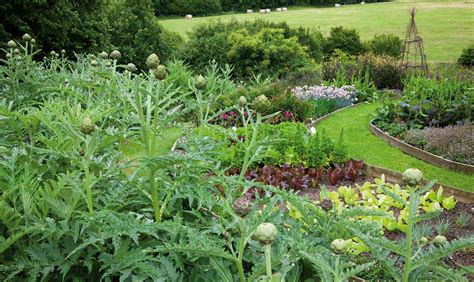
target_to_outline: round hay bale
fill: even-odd
[[[287,7],[283,7],[282,10],[283,11],[287,11],[289,9]]]
[[[258,11],[262,14],[265,14],[266,12],[266,10],[264,9],[260,9],[260,11]]]
[[[185,19],[191,19],[194,17],[190,14],[189,14],[185,16]]]
[[[248,14],[249,14],[253,13],[253,10],[251,9],[249,9],[245,12]]]
[[[282,10],[282,8],[278,8],[277,7],[276,12],[281,12]]]
[[[270,13],[271,11],[271,9],[265,9],[266,14],[267,13]]]
[[[336,8],[341,6],[339,5],[341,4],[336,3],[335,6]]]

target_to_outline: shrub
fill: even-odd
[[[323,79],[329,81],[336,81],[341,82],[338,84],[354,84],[354,81],[359,80],[366,80],[365,76],[368,75],[368,80],[374,84],[379,89],[402,89],[402,80],[405,75],[404,71],[399,67],[398,61],[394,58],[386,55],[380,56],[369,54],[361,55],[357,57],[345,54],[346,53],[336,52],[337,56],[333,56],[330,60],[323,63]]]
[[[234,75],[239,78],[250,78],[252,74],[261,74],[266,77],[270,77],[274,76],[278,77],[286,73],[311,64],[311,60],[306,52],[306,48],[300,45],[296,37],[285,38],[283,29],[275,29],[265,28],[253,35],[248,31],[243,29],[235,31],[228,36],[227,40],[230,48],[227,54],[228,62],[234,66]]]
[[[303,85],[314,85],[321,84],[322,80],[322,75],[320,67],[308,66],[310,67],[301,68],[292,72],[287,73],[280,81],[283,86],[293,87]]]
[[[353,55],[358,55],[362,54],[365,50],[365,48],[361,41],[359,34],[355,29],[347,29],[341,26],[337,27],[333,27],[330,32],[330,36],[325,40],[323,47],[324,53],[326,57],[330,57],[334,55],[335,50],[340,50],[348,54]]]
[[[429,127],[421,130],[409,130],[404,138],[406,142],[420,148],[432,153],[454,161],[456,161],[474,165],[474,125],[465,125],[461,126],[449,126],[442,128]]]
[[[385,55],[379,56],[374,55],[370,54],[359,56],[358,60],[360,67],[362,75],[367,71],[369,74],[370,79],[375,85],[379,89],[402,89],[402,80],[404,77],[404,72],[399,66],[398,60],[390,56]]]
[[[173,57],[178,52],[178,46],[182,44],[182,39],[178,34],[167,31],[160,25],[154,15],[152,5],[150,0],[124,0],[126,1],[116,3],[109,15],[109,20],[112,27],[110,31],[111,41],[116,47],[122,51],[123,59],[126,62],[132,62],[141,68],[145,68],[145,61],[149,54],[154,53],[158,54],[161,60],[165,61]]]
[[[367,43],[370,52],[376,55],[386,55],[391,56],[398,59],[401,55],[402,45],[402,40],[397,36],[390,34],[382,34],[380,35],[375,35],[374,38]]]
[[[464,48],[461,55],[458,60],[458,64],[469,67],[473,67],[474,65],[474,45],[472,45],[465,49]]]
[[[288,48],[294,48],[296,53],[292,57],[287,59],[293,66],[298,65],[306,66],[310,58],[316,59],[321,56],[318,31],[314,30],[296,29],[292,29],[285,23],[276,23],[260,20],[249,22],[240,22],[233,20],[229,22],[213,21],[196,27],[190,34],[183,53],[184,58],[196,71],[200,72],[210,61],[214,61],[221,66],[237,61],[237,65],[233,66],[236,74],[236,78],[248,78],[254,75],[243,68],[251,67],[251,71],[255,71],[261,68],[268,71],[274,76],[285,71],[277,68],[287,64],[282,60],[284,56],[288,56],[289,51]],[[281,57],[272,50],[262,50],[263,47],[273,46],[275,43],[282,46],[274,46],[282,53]],[[249,63],[253,58],[248,57],[250,53],[263,64],[254,64],[255,68]],[[274,60],[277,59],[277,65],[273,65],[273,61],[269,65],[268,58],[263,61],[265,56],[270,56]],[[234,33],[232,39],[239,39],[239,46],[229,40],[229,36]],[[269,35],[276,32],[267,29],[278,29],[277,36],[272,39]],[[250,49],[253,50],[248,50],[250,42],[258,45]],[[258,32],[267,28],[266,35]],[[238,54],[237,52],[250,52],[249,54],[245,53]],[[243,62],[238,61],[238,58],[243,58]],[[232,47],[235,49],[229,54]],[[248,43],[245,39],[249,39]],[[274,57],[278,55],[278,59]]]
[[[1,1],[0,6],[0,13],[2,16],[0,23],[0,39],[1,45],[9,40],[21,37],[23,33],[28,33],[35,38],[37,47],[41,48],[46,55],[53,50],[58,51],[64,48],[71,56],[74,52],[78,53],[95,52],[99,49],[110,48],[108,31],[109,26],[106,15],[106,5],[104,1],[36,1],[16,0],[14,1]]]

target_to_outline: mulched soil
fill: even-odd
[[[474,234],[474,205],[458,202],[453,210],[449,211],[444,211],[439,217],[423,222],[434,228],[440,221],[449,222],[451,223],[446,234],[443,234],[447,239],[449,241],[470,235],[470,234]],[[341,186],[350,186],[363,185],[366,181],[373,183],[373,178],[366,177],[360,173],[359,174],[354,182],[343,178],[334,186],[330,185],[328,179],[328,175],[324,174],[320,180],[317,188],[303,188],[297,190],[300,195],[308,198],[313,201],[319,200],[320,190],[320,185],[325,185],[328,191],[335,191]],[[454,267],[458,265],[469,266],[474,265],[474,249],[469,249],[467,250],[459,251],[446,258],[445,261],[448,265]],[[385,235],[389,240],[397,241],[406,236],[404,232],[398,231],[392,231],[385,230]],[[466,226],[459,226],[456,222],[461,213],[471,215],[469,222]],[[399,209],[394,209],[394,215],[398,217]],[[253,190],[248,192],[253,194]]]

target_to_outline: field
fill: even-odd
[[[315,27],[320,29],[324,34],[328,33],[331,27],[341,25],[358,29],[363,40],[368,40],[375,34],[392,33],[404,38],[407,25],[409,21],[409,14],[412,7],[417,9],[416,20],[419,32],[424,41],[427,58],[430,63],[436,63],[440,62],[447,63],[454,62],[459,56],[463,48],[474,42],[474,2],[455,3],[449,2],[425,3],[403,3],[393,2],[373,4],[344,6],[336,9],[332,7],[322,8],[291,8],[287,13],[272,13],[268,15],[255,14],[238,14],[196,18],[191,20],[167,18],[159,21],[166,28],[184,35],[194,27],[211,19],[229,20],[233,18],[240,20],[267,19],[271,21],[285,21],[291,26]]]

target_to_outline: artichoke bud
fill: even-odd
[[[154,76],[159,80],[161,80],[165,79],[167,75],[167,71],[165,66],[163,65],[158,65],[153,71]]]
[[[342,239],[336,239],[332,241],[331,245],[331,249],[336,253],[343,253],[347,250],[348,246],[346,241]]]
[[[63,49],[60,51],[62,55],[65,55],[66,54],[66,50]]]
[[[22,37],[23,40],[25,41],[29,41],[33,38],[27,33],[25,33]]]
[[[92,120],[88,117],[85,117],[82,121],[81,125],[80,126],[80,130],[83,134],[90,135],[95,129],[95,125]]]
[[[326,199],[322,201],[321,202],[319,205],[323,210],[327,212],[331,210],[333,206],[333,204],[331,200],[327,199]]]
[[[420,239],[420,243],[424,244],[428,243],[428,239],[425,237],[421,237]]]
[[[56,52],[55,51],[51,51],[50,54],[51,56],[55,56],[56,54]]]
[[[92,60],[91,63],[92,66],[94,67],[98,66],[98,61],[94,60]]]
[[[113,59],[119,59],[121,57],[121,53],[117,50],[115,50],[111,52],[110,57]]]
[[[276,238],[278,232],[276,226],[271,223],[263,223],[259,225],[258,225],[253,235],[253,238],[258,241],[263,245],[271,244]]]
[[[17,45],[13,40],[9,40],[7,43],[7,47],[12,48],[16,47]]]
[[[245,107],[247,104],[247,100],[245,96],[240,96],[239,98],[239,102],[240,106]]]
[[[409,168],[404,171],[402,176],[402,180],[409,185],[411,185],[413,186],[421,183],[423,179],[423,175],[421,171],[419,169]]]
[[[441,235],[437,235],[433,240],[432,242],[436,245],[440,246],[441,245],[445,244],[447,242],[447,238],[446,237]]]
[[[20,54],[20,50],[16,48],[15,48],[13,52],[15,52],[13,53],[17,55]]]
[[[195,85],[196,89],[201,90],[205,89],[207,85],[207,80],[202,76],[200,75],[195,78]]]
[[[243,216],[247,215],[251,209],[251,203],[249,199],[245,197],[240,197],[234,202],[233,207],[233,209],[238,215]]]
[[[36,42],[36,41],[33,37],[30,41],[31,44],[35,44]]]
[[[126,69],[131,72],[136,71],[137,69],[135,65],[136,64],[130,63],[128,63]]]
[[[100,53],[99,54],[98,56],[103,59],[107,59],[108,58],[108,54],[104,51]]]
[[[160,60],[157,54],[153,53],[150,55],[149,55],[146,61],[146,65],[147,65],[149,69],[155,69],[159,66],[160,62]]]

